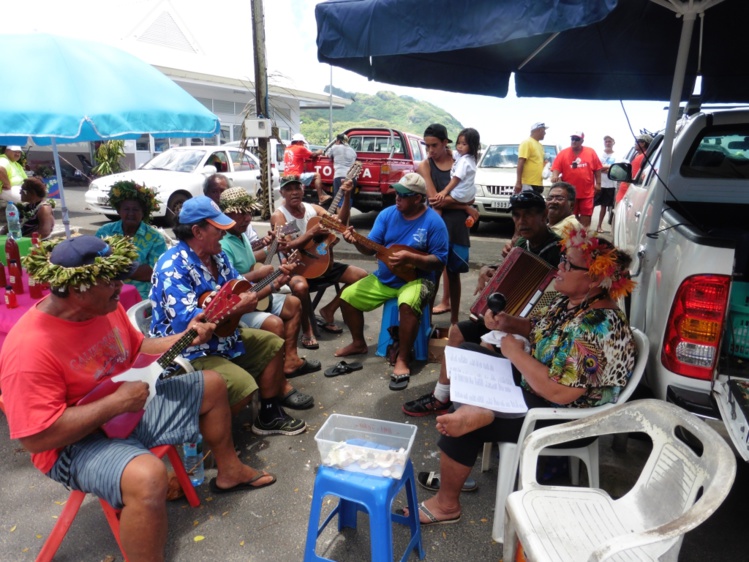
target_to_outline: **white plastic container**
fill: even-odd
[[[323,465],[364,474],[400,479],[402,475],[412,447],[417,429],[415,425],[337,414],[332,414],[319,430],[315,437]]]

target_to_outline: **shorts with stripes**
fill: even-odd
[[[135,457],[149,453],[149,449],[163,444],[178,444],[196,440],[199,430],[198,421],[204,386],[202,372],[194,372],[161,381],[157,384],[157,396],[152,400],[139,424],[127,439],[109,439],[102,431],[98,431],[64,448],[47,476],[70,489],[91,493],[103,499],[116,508],[122,508],[121,478],[126,467]]]

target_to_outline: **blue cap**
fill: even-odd
[[[222,212],[219,207],[213,200],[206,196],[198,196],[185,201],[181,209],[179,216],[179,222],[182,224],[192,224],[205,220],[212,225],[222,230],[227,230],[232,228],[236,223]]]
[[[85,235],[71,238],[59,243],[53,248],[49,258],[50,263],[68,268],[73,268],[93,264],[96,258],[109,256],[113,253],[111,247],[103,240],[97,237],[89,235]],[[131,264],[129,268],[119,274],[115,279],[121,280],[129,278],[140,265],[137,261]]]

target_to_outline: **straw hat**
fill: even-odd
[[[254,210],[261,210],[261,206],[255,197],[251,196],[243,187],[232,187],[222,192],[219,203],[223,212],[227,213],[231,212],[244,213],[250,213]]]

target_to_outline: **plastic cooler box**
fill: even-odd
[[[349,471],[362,473],[374,476],[381,476],[399,479],[408,460],[417,429],[415,425],[337,414],[332,414],[316,434],[315,438],[323,465]]]

